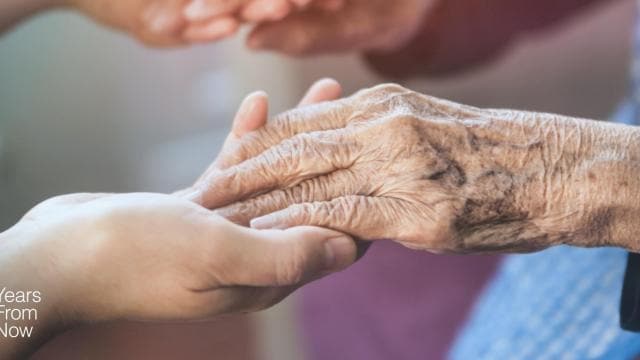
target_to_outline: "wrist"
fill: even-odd
[[[3,270],[0,274],[0,325],[5,333],[0,332],[0,358],[21,358],[35,351],[40,346],[66,329],[68,324],[63,315],[63,307],[65,302],[60,296],[60,292],[51,286],[55,279],[45,279],[42,269],[38,268],[37,259],[33,257],[32,238],[32,229],[24,228],[20,224],[0,234],[0,265]]]
[[[640,128],[586,120],[570,119],[564,123],[567,128],[561,129],[562,134],[569,134],[560,162],[568,165],[566,175],[554,180],[558,184],[552,189],[555,196],[555,202],[547,206],[554,215],[545,221],[553,235],[567,245],[589,247],[613,246],[635,251],[640,250],[640,243],[637,237],[637,220],[640,215],[640,161]],[[549,145],[558,147],[558,143]],[[550,173],[556,169],[547,169]]]
[[[582,196],[586,203],[585,207],[588,211],[583,221],[584,238],[599,246],[608,246],[621,247],[631,251],[640,251],[640,240],[638,234],[637,220],[640,216],[640,128],[630,126],[601,123],[594,123],[595,129],[592,133],[593,141],[593,149],[577,169],[578,175],[584,180],[586,190]]]

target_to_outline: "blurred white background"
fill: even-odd
[[[369,72],[357,56],[326,57],[293,61],[276,55],[253,53],[244,49],[241,37],[223,43],[180,50],[150,50],[121,35],[102,28],[75,14],[56,12],[31,20],[0,39],[0,228],[5,229],[36,203],[54,195],[82,191],[172,191],[191,183],[214,157],[228,129],[235,109],[244,95],[259,88],[270,93],[273,113],[291,107],[309,84],[318,77],[331,76],[343,82],[348,92],[385,81]],[[496,63],[486,68],[447,79],[411,81],[405,84],[415,89],[479,106],[528,108],[605,119],[625,93],[630,32],[634,11],[634,0],[620,0],[609,2],[566,24],[523,40]],[[78,357],[110,359],[149,355],[159,358],[172,346],[179,348],[183,339],[167,345],[152,326],[138,327],[116,326],[76,331],[38,358]],[[237,341],[239,349],[235,355],[216,355],[225,358],[296,359],[304,357],[291,310],[292,301],[257,317],[256,327],[239,327],[237,338],[219,344],[229,347],[229,341]],[[217,356],[204,347],[203,351],[199,358],[211,358]],[[117,351],[118,347],[137,350],[131,352]],[[224,331],[228,325],[216,325]],[[144,340],[145,348],[138,346]]]

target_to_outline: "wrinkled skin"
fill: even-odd
[[[340,11],[330,12],[316,8],[310,8],[298,13],[294,13],[280,21],[261,24],[254,29],[248,39],[249,46],[255,49],[263,49],[276,51],[291,55],[309,55],[318,53],[371,50],[382,51],[390,51],[405,45],[417,32],[425,17],[438,1],[434,0],[400,0],[396,1],[380,0],[348,0]]]
[[[217,41],[235,34],[242,22],[256,23],[279,20],[291,13],[306,8],[314,8],[336,10],[342,6],[342,0],[251,0],[133,0],[129,1],[91,0],[48,0],[57,2],[63,5],[69,5],[94,18],[104,24],[131,34],[147,45],[161,47],[182,45],[192,43]]]
[[[304,224],[328,227],[366,240],[391,239],[412,248],[443,252],[528,252],[559,244],[586,246],[620,246],[636,250],[634,216],[638,216],[638,158],[640,137],[636,128],[546,114],[501,110],[478,109],[419,94],[395,85],[384,85],[362,91],[347,99],[282,114],[264,128],[248,135],[235,149],[235,162],[240,164],[205,176],[194,186],[199,202],[210,208],[225,207],[218,212],[239,223],[259,228],[284,228]]]

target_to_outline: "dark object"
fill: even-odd
[[[620,308],[620,325],[622,329],[635,332],[640,332],[640,254],[634,253],[629,253],[628,256],[627,265],[624,277]]]

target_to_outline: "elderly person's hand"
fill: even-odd
[[[249,46],[256,49],[274,50],[292,55],[307,55],[316,53],[366,50],[387,51],[399,48],[412,39],[422,24],[426,15],[441,0],[348,0],[339,11],[334,12],[316,8],[311,8],[292,14],[281,21],[261,24],[254,29],[248,39]]]
[[[220,212],[232,220],[258,228],[285,228],[304,224],[328,227],[366,240],[392,239],[412,248],[455,252],[532,251],[558,244],[585,246],[620,246],[640,251],[635,238],[640,186],[638,155],[640,151],[640,133],[637,128],[537,113],[473,108],[419,94],[395,85],[384,85],[359,92],[350,98],[284,113],[262,129],[246,135],[235,151],[237,165],[205,176],[194,187],[199,202],[210,208],[225,206]]]

